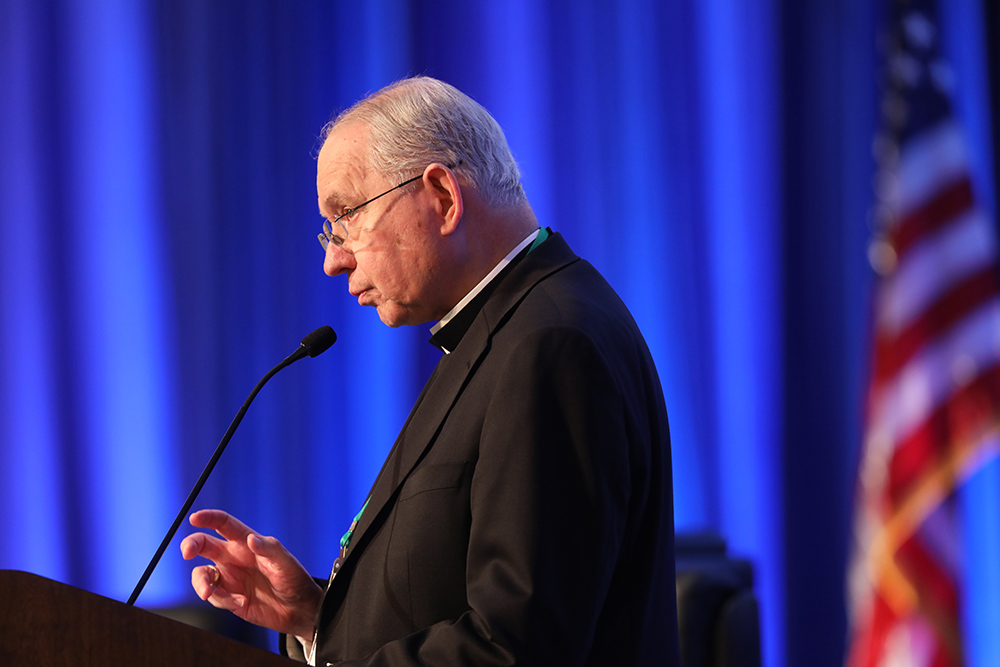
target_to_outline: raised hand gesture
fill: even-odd
[[[191,576],[192,586],[200,598],[219,608],[226,609],[249,622],[291,635],[311,639],[315,618],[323,592],[303,567],[276,538],[259,535],[236,518],[221,510],[203,510],[190,515],[191,525],[216,531],[220,537],[199,533],[188,535],[179,546],[186,561],[201,555],[215,564],[195,567]]]

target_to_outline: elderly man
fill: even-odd
[[[324,223],[325,273],[346,276],[349,291],[391,327],[434,322],[431,340],[443,353],[342,544],[331,575],[320,587],[275,538],[261,536],[221,510],[195,512],[190,522],[220,534],[193,533],[180,545],[185,558],[204,555],[215,563],[193,569],[192,584],[202,599],[287,635],[284,648],[293,656],[317,664],[386,665],[674,665],[678,662],[669,435],[661,388],[648,348],[625,306],[593,267],[572,253],[561,236],[540,228],[520,185],[520,175],[499,125],[480,105],[446,83],[423,77],[401,81],[364,99],[330,124],[318,161],[317,188]],[[628,221],[608,219],[610,227],[627,227]]]

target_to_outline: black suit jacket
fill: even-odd
[[[454,351],[442,358],[415,405],[377,479],[343,565],[327,591],[318,618],[317,663],[369,665],[673,665],[678,664],[669,434],[661,387],[648,348],[625,306],[595,268],[575,255],[557,234],[519,261],[497,285]]]

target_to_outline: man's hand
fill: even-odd
[[[309,639],[312,635],[314,622],[323,592],[298,561],[274,538],[260,535],[226,512],[218,510],[202,510],[191,515],[190,522],[197,527],[215,530],[222,538],[203,533],[188,535],[179,546],[186,561],[200,555],[215,564],[195,567],[191,576],[192,586],[200,598],[219,608],[226,609],[249,622],[288,634]]]

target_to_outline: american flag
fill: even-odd
[[[855,549],[849,577],[851,632],[847,663],[851,667],[939,667],[964,664],[960,612],[961,538],[955,515],[954,491],[996,448],[1000,398],[1000,305],[995,227],[974,198],[963,136],[952,114],[950,95],[955,80],[943,57],[934,0],[893,3],[891,35],[886,44],[886,76],[882,129],[874,144],[878,161],[876,231],[868,253],[876,276],[873,315],[873,356],[855,518]]]

